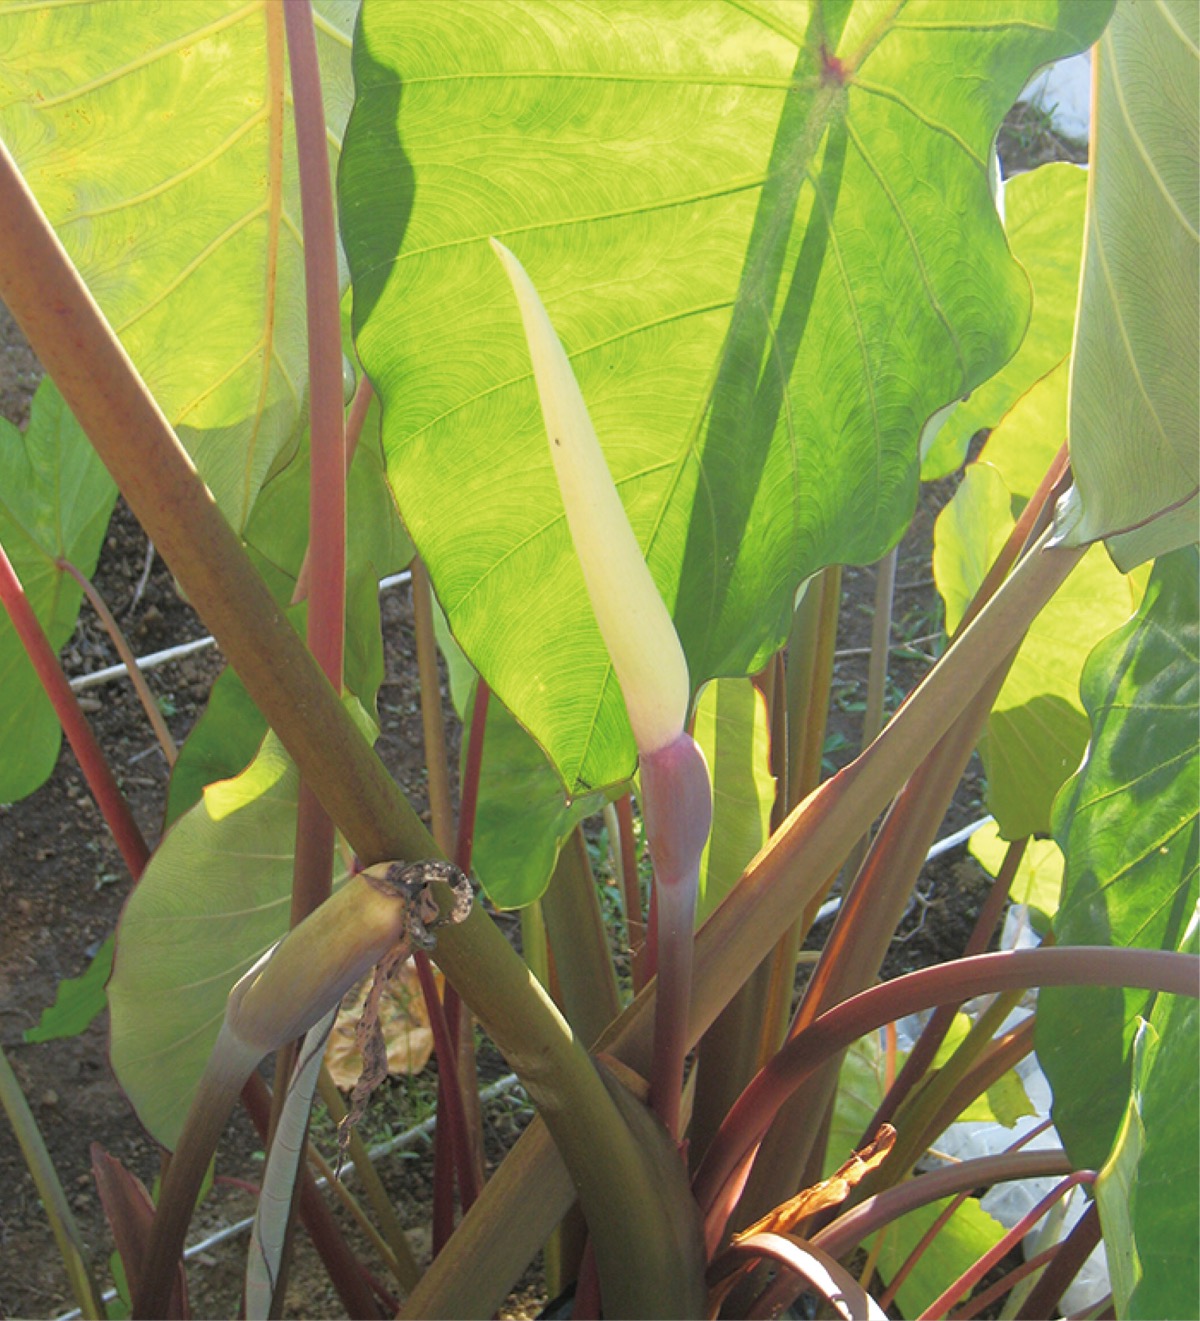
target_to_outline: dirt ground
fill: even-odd
[[[104,1017],[80,1037],[28,1046],[21,1037],[52,1000],[59,979],[81,974],[115,922],[130,883],[69,750],[64,749],[51,780],[29,799],[0,811],[0,1040],[26,1093],[105,1283],[111,1244],[89,1171],[89,1146],[96,1141],[149,1183],[157,1170],[158,1153],[127,1107],[108,1067]],[[59,1317],[73,1306],[56,1248],[30,1178],[6,1124],[0,1124],[0,1317]],[[143,583],[149,553],[145,536],[123,505],[117,506],[96,582],[139,655],[203,636],[206,630],[192,610],[177,598],[170,575],[156,556]],[[917,682],[935,657],[942,611],[928,570],[933,518],[953,491],[953,480],[924,489],[916,518],[899,551],[894,636],[915,646],[892,657],[890,705]],[[988,882],[961,849],[930,866],[886,970],[890,975],[961,952]],[[402,587],[382,597],[388,680],[380,696],[382,756],[421,814],[427,814],[410,597]],[[84,706],[149,841],[159,836],[168,770],[128,682],[87,690]],[[874,589],[874,569],[846,570],[831,732],[840,746],[831,757],[840,764],[857,750]],[[260,1143],[244,1116],[238,1115],[219,1151],[217,1183],[196,1214],[190,1243],[250,1214],[261,1161]],[[180,742],[202,711],[222,661],[213,649],[152,671],[150,686],[169,711],[171,734]],[[192,1304],[197,1317],[236,1316],[244,1261],[244,1237],[202,1252],[188,1270]],[[418,1248],[425,1244],[432,1170],[428,1142],[382,1162],[383,1177]],[[22,426],[40,370],[12,321],[0,306],[0,414]],[[346,1315],[301,1233],[288,1301],[288,1316]],[[428,1115],[432,1085],[428,1077],[389,1084],[376,1108],[375,1135],[402,1130]],[[116,659],[93,615],[86,607],[63,659],[69,676],[100,668]],[[498,1160],[531,1115],[519,1092],[487,1108],[489,1155]],[[941,834],[982,816],[980,770],[972,764]],[[1026,142],[1032,130],[1020,121],[1010,133],[1010,159],[1027,153],[1030,162],[1066,154],[1059,143]],[[540,1303],[536,1274],[526,1281],[505,1315],[534,1315]],[[493,1051],[480,1064],[483,1083],[505,1072]]]

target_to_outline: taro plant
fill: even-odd
[[[238,1096],[272,1139],[247,1275],[247,1314],[279,1314],[288,1223],[295,1204],[352,1315],[489,1316],[543,1246],[552,1290],[575,1283],[578,1316],[774,1315],[807,1288],[848,1315],[970,1315],[1004,1293],[1024,1315],[1048,1316],[1102,1234],[1119,1316],[1192,1315],[1196,1304],[1197,499],[1195,6],[990,0],[872,3],[423,3],[187,2],[165,7],[0,5],[0,291],[51,375],[25,437],[4,437],[3,599],[8,609],[5,794],[16,800],[48,773],[62,721],[138,881],[121,917],[107,991],[116,1077],[169,1160],[157,1201],[113,1159],[97,1156],[96,1174],[139,1316],[187,1313],[182,1240],[217,1138]],[[230,662],[172,772],[168,831],[152,853],[139,839],[56,665],[78,599],[65,564],[89,573],[112,498],[112,478]],[[299,1157],[330,1017],[349,986],[375,968],[361,1028],[366,1064],[343,1135],[380,1075],[376,993],[410,950],[425,988],[440,1064],[433,1262],[424,1267],[389,1223],[382,1288],[342,1240]],[[934,565],[951,644],[886,723],[879,656],[867,746],[837,774],[821,771],[841,565],[885,561],[912,516],[919,478],[957,470],[978,431],[991,432],[938,524]],[[961,959],[875,983],[965,763],[978,745],[986,765],[995,883]],[[380,672],[375,582],[412,555],[434,831],[427,831],[371,749]],[[1095,116],[1090,171],[1056,164],[997,189],[992,150],[1001,120],[1034,69],[1094,44]],[[938,1139],[1035,1052],[1051,1081],[1060,1146],[936,1164]],[[520,1075],[539,1117],[486,1182],[477,1158],[469,1044],[473,1017]],[[635,994],[627,1004],[614,969],[579,823],[612,802]],[[0,1084],[87,1315],[98,1315],[97,1288],[32,1120],[6,1070]],[[978,1294],[975,1285],[1073,1185],[1095,1198],[1072,1232]],[[458,829],[452,818],[434,655],[440,640],[465,726]],[[1034,1212],[1005,1231],[968,1194],[1035,1175],[1058,1180]],[[986,952],[1011,894],[1040,909],[1038,948]],[[466,886],[472,871],[494,906],[522,908],[525,963]],[[878,1064],[878,1030],[933,1009],[906,1057]],[[814,961],[798,951],[840,875],[839,916]],[[1050,834],[1061,851],[1061,884],[1036,886],[1031,864]],[[644,912],[632,833],[640,816],[654,877]],[[274,1051],[273,1089],[256,1069]]]

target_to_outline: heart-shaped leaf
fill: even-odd
[[[922,479],[929,481],[946,475],[962,465],[974,433],[994,426],[1035,382],[1068,361],[1075,324],[1085,211],[1087,170],[1065,162],[1054,162],[1010,179],[1004,185],[1004,224],[1012,250],[1029,275],[1033,292],[1032,318],[1018,352],[1006,366],[951,412],[922,462]],[[1065,414],[1059,443],[1065,439]]]
[[[1197,540],[1197,492],[1200,486],[1200,227],[1200,110],[1195,93],[1197,48],[1200,44],[1200,11],[1186,0],[1168,0],[1148,5],[1127,0],[1119,6],[1096,51],[1098,85],[1089,217],[1072,376],[1070,434],[1075,491],[1061,524],[1065,545],[1105,536],[1117,561],[1124,569]]]
[[[1079,676],[1092,647],[1130,616],[1139,598],[1139,585],[1119,573],[1102,547],[1091,550],[1054,597],[1053,605],[1034,620],[989,717],[980,748],[987,775],[987,804],[1006,840],[1049,831],[1051,808],[1058,790],[1078,765],[1088,740],[1088,724],[1078,692]],[[1038,382],[1013,408],[993,432],[977,463],[970,465],[957,492],[938,520],[935,530],[934,573],[946,606],[946,627],[953,629],[1061,443],[1065,413],[1066,370],[1060,367]]]
[[[1086,759],[1055,804],[1054,832],[1065,856],[1063,895],[1054,926],[1058,942],[1180,949],[1195,913],[1200,884],[1200,756],[1195,735],[1200,714],[1200,631],[1197,624],[1198,558],[1195,548],[1183,548],[1157,561],[1137,616],[1094,650],[1083,675],[1083,695],[1093,729]],[[1154,999],[1146,991],[1063,988],[1043,990],[1039,999],[1036,1045],[1039,1058],[1054,1090],[1054,1121],[1076,1167],[1099,1168],[1107,1158],[1129,1100],[1129,1054],[1137,1019]]]
[[[981,0],[958,6],[915,4],[882,13],[868,6],[639,3],[527,5],[496,0],[488,5],[371,6],[364,12],[354,55],[357,93],[340,172],[343,237],[354,278],[356,347],[384,403],[384,438],[392,486],[460,644],[506,705],[544,746],[570,789],[623,780],[633,768],[633,741],[563,521],[518,316],[486,238],[500,236],[528,269],[568,353],[634,531],[684,644],[693,686],[715,675],[750,672],[784,640],[797,582],[829,561],[874,561],[900,534],[915,503],[918,435],[932,412],[983,383],[1016,349],[1028,316],[1028,281],[1009,255],[990,192],[987,158],[1001,118],[1035,67],[1094,41],[1110,7]]]
[[[701,859],[696,919],[698,927],[735,885],[748,863],[762,847],[770,833],[770,813],[775,794],[775,781],[769,769],[769,731],[765,699],[749,679],[718,679],[706,686],[697,703],[693,734],[707,761],[713,785],[713,826]]]
[[[25,434],[0,418],[0,538],[33,609],[56,652],[70,639],[83,594],[75,579],[56,565],[61,556],[87,575],[93,574],[116,496],[115,486],[52,382],[46,378],[36,392]],[[35,791],[52,773],[62,739],[59,721],[5,612],[0,613],[0,802],[11,803]]]
[[[176,822],[156,851],[121,914],[109,994],[111,1021],[111,1060],[117,1076],[145,1127],[167,1148],[174,1148],[192,1095],[220,1029],[230,988],[247,969],[288,931],[299,775],[274,735],[269,732],[252,764],[235,778],[207,786],[200,801]],[[345,879],[345,869],[335,869],[334,885]]]
[[[190,0],[186,4],[0,6],[0,134],[93,294],[235,528],[244,528],[260,486],[294,442],[303,408],[307,373],[300,207],[281,6],[225,0]],[[350,104],[350,41],[358,0],[315,0],[315,18],[327,122],[334,159]]]

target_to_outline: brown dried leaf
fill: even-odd
[[[895,1143],[897,1134],[894,1126],[884,1123],[880,1128],[874,1139],[859,1151],[855,1152],[833,1175],[803,1190],[793,1198],[775,1208],[760,1220],[734,1236],[732,1242],[736,1244],[756,1234],[767,1232],[784,1234],[789,1232],[800,1222],[815,1214],[840,1205],[849,1195],[853,1188],[886,1159]]]
[[[424,1068],[432,1053],[433,1038],[414,965],[409,959],[396,972],[383,990],[379,1006],[379,1019],[386,1048],[388,1074],[393,1075],[416,1074]],[[346,999],[340,1011],[326,1048],[325,1062],[337,1086],[344,1091],[352,1089],[362,1072],[363,1060],[355,1039],[356,1026],[371,985],[370,980],[365,979]],[[440,985],[440,973],[436,973]]]

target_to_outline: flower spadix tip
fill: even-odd
[[[690,691],[686,661],[674,625],[649,571],[608,468],[571,365],[533,283],[515,255],[494,237],[490,241],[511,282],[523,323],[551,453],[569,527],[592,607],[622,690],[635,740],[641,753],[668,746],[684,728]]]

